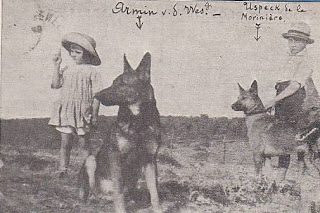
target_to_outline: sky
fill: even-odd
[[[244,2],[212,2],[130,1],[76,0],[64,1],[60,0],[52,1],[36,0],[32,1],[14,0],[4,0],[2,11],[2,52],[1,75],[1,118],[27,118],[50,117],[52,103],[59,98],[59,90],[50,89],[53,66],[52,59],[55,53],[59,51],[62,35],[71,32],[87,33],[96,40],[98,53],[103,63],[96,69],[101,73],[103,85],[110,86],[114,78],[123,72],[123,57],[125,53],[132,67],[137,67],[145,52],[150,52],[152,57],[151,79],[157,101],[157,105],[161,115],[199,116],[201,114],[207,114],[211,117],[223,116],[232,117],[242,116],[242,113],[232,111],[230,106],[237,99],[238,93],[237,81],[245,88],[248,88],[253,80],[258,80],[259,94],[264,103],[271,99],[275,93],[274,88],[275,82],[284,78],[284,73],[280,69],[287,53],[287,41],[281,35],[289,29],[291,22],[307,22],[311,28],[311,36],[316,42],[307,46],[309,55],[316,58],[320,56],[320,3],[251,3],[269,8],[259,11],[246,9]],[[126,14],[119,12],[119,4],[132,8],[157,11],[156,16],[142,15],[140,19],[141,29],[137,28],[139,21],[136,14]],[[257,21],[241,19],[243,13],[268,17],[281,16],[282,20],[267,20]],[[118,107],[101,107],[100,114],[115,115]],[[199,10],[199,14],[187,14],[185,7],[196,6]],[[62,49],[63,66],[71,62],[66,51]],[[254,38],[257,34],[256,23],[260,24],[258,41]],[[315,73],[320,71],[319,63],[315,60]],[[280,11],[272,11],[270,7],[274,8],[279,4]],[[290,8],[292,12],[285,12],[285,8]],[[178,16],[172,16],[176,10]],[[297,8],[305,12],[297,12]],[[320,82],[320,78],[314,81]]]

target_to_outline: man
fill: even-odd
[[[282,125],[283,128],[292,128],[297,131],[303,128],[305,128],[308,122],[307,118],[311,111],[318,107],[319,107],[319,95],[313,80],[314,72],[319,72],[318,70],[314,70],[313,65],[313,61],[308,57],[307,50],[307,45],[313,44],[314,40],[310,38],[310,27],[306,24],[301,22],[292,25],[287,33],[282,34],[283,37],[288,40],[289,54],[285,66],[279,71],[286,74],[286,78],[282,81],[277,83],[276,87],[277,91],[277,95],[269,102],[265,106],[266,110],[275,107],[275,117],[278,124]],[[288,168],[290,160],[290,155],[284,155],[279,158],[279,168]],[[303,161],[303,151],[298,154],[298,160]]]
[[[278,106],[281,107],[281,103],[287,98],[300,92],[300,97],[296,96],[302,102],[293,104],[292,105],[293,108],[299,107],[304,111],[308,111],[319,104],[319,96],[312,78],[313,72],[312,62],[309,58],[307,54],[307,45],[314,43],[314,40],[310,38],[310,29],[308,25],[304,23],[299,23],[292,25],[288,32],[281,35],[288,40],[289,52],[288,58],[285,66],[279,71],[287,73],[286,79],[278,83],[276,86],[278,93],[270,102],[265,105],[265,108],[268,109],[274,106]],[[284,116],[290,120],[292,120],[292,116],[295,117],[293,114],[289,115],[283,115],[280,113],[279,117]],[[281,112],[287,114],[289,112]]]

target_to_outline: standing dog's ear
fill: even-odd
[[[249,90],[250,92],[256,95],[258,95],[258,87],[257,82],[255,79],[252,84],[250,89]]]
[[[239,83],[237,83],[238,85],[239,90],[240,94],[243,94],[245,91]]]
[[[136,70],[139,74],[139,78],[142,80],[146,81],[151,82],[150,78],[151,64],[151,56],[149,52],[147,52],[144,56],[139,65],[137,69]]]
[[[132,72],[133,70],[128,61],[125,54],[124,55],[124,73],[128,72]]]

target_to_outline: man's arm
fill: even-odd
[[[300,89],[301,85],[301,84],[296,81],[291,81],[289,85],[279,94],[276,96],[269,102],[265,105],[265,109],[269,109],[273,107],[278,102],[282,100],[287,97],[291,96],[292,95]]]

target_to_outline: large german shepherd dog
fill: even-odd
[[[109,135],[100,149],[96,156],[90,155],[85,161],[79,175],[79,182],[81,187],[80,194],[82,199],[87,200],[90,192],[108,194],[110,194],[113,198],[115,209],[117,213],[122,213],[126,212],[125,201],[132,199],[139,179],[145,179],[147,187],[150,193],[151,202],[154,212],[162,212],[159,200],[157,186],[157,169],[156,160],[161,141],[159,113],[156,106],[156,101],[154,95],[154,91],[150,81],[151,57],[150,53],[146,53],[136,70],[132,69],[124,55],[124,72],[116,78],[111,86],[97,93],[95,97],[105,106],[119,105],[119,110],[117,120],[112,126],[110,130]]]

